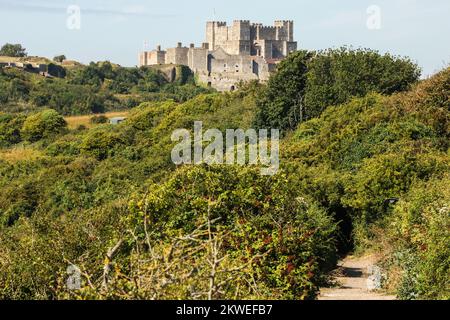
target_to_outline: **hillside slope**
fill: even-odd
[[[409,91],[390,96],[371,94],[328,109],[319,117],[304,123],[282,140],[281,172],[275,177],[261,177],[257,166],[175,166],[170,158],[172,148],[171,133],[183,127],[192,132],[194,121],[202,120],[205,128],[217,128],[223,132],[228,128],[252,128],[261,88],[254,84],[229,94],[200,94],[184,102],[169,100],[144,103],[132,110],[127,121],[117,126],[101,125],[85,128],[67,129],[61,116],[50,110],[32,114],[2,114],[0,118],[0,244],[0,298],[15,299],[244,299],[315,299],[320,288],[330,281],[329,273],[336,265],[339,253],[374,251],[382,252],[387,286],[402,299],[420,298],[435,299],[448,297],[449,261],[448,242],[449,204],[448,186],[450,129],[449,124],[450,68],[429,79],[421,82]],[[66,287],[68,266],[76,266],[82,274],[81,290],[73,291]]]

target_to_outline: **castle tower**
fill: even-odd
[[[294,40],[294,22],[290,20],[279,20],[274,22],[274,24],[278,29],[279,38],[276,40],[281,40],[291,42],[295,41]]]
[[[206,34],[206,41],[209,45],[210,50],[214,50],[218,47],[217,46],[228,40],[229,36],[228,33],[227,22],[210,21],[208,23],[207,21]]]
[[[198,76],[200,81],[207,83],[220,90],[228,90],[235,87],[237,82],[254,80],[267,81],[272,71],[276,69],[276,65],[291,53],[297,50],[297,44],[294,40],[294,22],[287,20],[275,21],[273,26],[267,26],[260,23],[251,23],[247,20],[236,20],[228,27],[226,22],[212,21],[206,23],[206,40],[199,48],[192,44],[185,46],[180,42],[176,46],[163,51],[159,45],[155,50],[142,53],[139,58],[140,65],[155,65],[164,64],[183,65],[187,66]]]
[[[215,24],[217,23],[213,22],[209,21],[208,23],[207,21],[206,32],[206,43],[208,43],[210,48],[213,49],[214,49],[215,43]]]
[[[232,31],[232,37],[228,40],[241,41],[250,41],[250,21],[246,20],[236,20],[233,22]]]

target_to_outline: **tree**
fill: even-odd
[[[294,130],[300,122],[319,116],[327,107],[344,104],[354,97],[362,97],[371,92],[387,94],[408,90],[412,84],[418,81],[420,74],[420,68],[408,58],[395,57],[389,54],[381,55],[376,51],[365,49],[354,50],[345,48],[322,51],[317,53],[313,52],[301,51],[292,54],[279,65],[278,70],[270,79],[265,93],[258,103],[259,110],[255,123],[258,127]]]
[[[91,62],[88,66],[77,72],[72,80],[73,85],[74,84],[83,85],[89,85],[98,87],[102,85],[104,81],[105,77],[100,68],[93,62]]]
[[[12,44],[6,43],[0,50],[0,56],[17,57],[25,57],[27,56],[26,49],[24,48],[19,44]]]
[[[257,127],[262,127],[294,130],[303,117],[303,98],[304,97],[307,83],[307,68],[308,63],[314,56],[314,52],[303,51],[299,51],[290,55],[287,59],[280,63],[277,73],[270,78],[267,88],[262,98],[258,102],[259,111],[256,117],[256,123]]]
[[[115,77],[115,72],[114,72],[112,64],[108,61],[106,61],[100,64],[100,70],[104,77],[105,78],[110,79],[114,79]]]
[[[22,135],[27,141],[34,142],[41,140],[41,139],[50,137],[61,132],[67,125],[65,120],[56,110],[48,109],[30,116],[26,119],[23,125],[21,132]]]
[[[420,68],[408,58],[395,57],[389,54],[382,55],[376,51],[365,49],[352,50],[344,47],[344,48],[322,51],[311,62],[308,66],[308,75],[307,88],[304,99],[305,104],[309,110],[309,117],[317,117],[329,106],[344,104],[354,97],[362,97],[371,92],[375,92],[388,95],[399,92],[408,90],[413,83],[417,82],[420,76]]]
[[[59,56],[55,56],[53,59],[53,61],[60,63],[61,63],[66,60],[66,56],[64,55],[57,55]]]

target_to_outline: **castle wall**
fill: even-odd
[[[188,65],[193,72],[198,73],[208,73],[208,56],[209,50],[206,48],[190,48],[190,49],[188,53]]]
[[[145,66],[149,65],[147,56],[147,52],[144,51],[139,54],[139,66]]]
[[[293,42],[294,40],[294,22],[292,21],[275,21],[274,26],[275,24],[275,27],[279,28],[279,35],[277,39],[278,40]]]
[[[210,57],[210,72],[220,74],[228,74],[234,76],[241,76],[247,74],[253,74],[252,56],[231,55],[224,57],[218,57],[213,54]]]
[[[246,20],[240,21],[242,20],[237,20],[233,22],[233,26],[231,28],[231,35],[230,40],[239,41],[250,41],[251,39],[250,25],[250,21]]]
[[[207,22],[207,41],[211,50],[223,49],[228,53],[232,55],[261,55],[267,59],[282,59],[288,55],[295,47],[293,39],[293,30],[294,28],[293,21],[275,21],[273,26],[264,26],[261,24],[252,24],[246,20],[235,20],[231,26],[227,26],[226,22]]]
[[[159,45],[155,51],[141,53],[139,57],[140,65],[172,64],[189,66],[192,71],[197,74],[201,81],[209,84],[218,90],[225,91],[231,90],[240,81],[247,81],[254,80],[267,81],[276,67],[277,62],[282,60],[291,52],[297,50],[297,44],[294,40],[293,34],[294,26],[292,21],[275,21],[273,26],[264,26],[260,24],[252,24],[246,20],[235,20],[231,26],[227,26],[227,22],[208,22],[206,26],[206,41],[201,48],[196,48],[192,43],[188,49],[179,43],[177,47],[162,51]]]
[[[148,64],[153,65],[161,64],[165,64],[166,56],[166,52],[164,51],[152,51],[148,53]]]
[[[185,47],[177,46],[179,47],[167,49],[166,57],[165,62],[167,64],[176,64],[189,66],[188,56],[189,48]]]
[[[257,34],[258,38],[254,40],[276,40],[277,38],[277,28],[273,27],[262,26],[258,27],[259,31]]]

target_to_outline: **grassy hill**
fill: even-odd
[[[293,107],[287,97],[303,84],[304,66],[294,59],[285,66],[291,77],[276,76],[267,86],[249,83],[232,93],[201,93],[183,100],[165,99],[144,102],[130,111],[127,121],[116,126],[107,124],[84,128],[68,127],[62,116],[50,109],[29,114],[1,114],[0,119],[0,277],[0,298],[19,299],[250,299],[315,299],[319,288],[330,281],[328,272],[335,267],[338,257],[351,251],[380,253],[384,257],[382,267],[386,272],[385,287],[404,299],[448,299],[450,273],[448,176],[450,161],[448,149],[450,134],[449,125],[450,67],[429,79],[395,86],[396,79],[384,79],[390,87],[401,88],[394,92],[354,91],[354,82],[344,87],[341,80],[326,86],[315,77],[307,90],[321,91],[325,102],[334,97],[326,91],[340,85],[344,101],[329,106],[316,116],[300,123],[291,131],[285,131],[281,144],[281,166],[279,174],[272,177],[261,176],[258,166],[198,165],[175,166],[171,160],[172,132],[183,127],[192,131],[194,121],[202,120],[204,128],[216,128],[223,132],[229,128],[253,128],[263,104],[272,122],[284,106]],[[70,291],[66,286],[67,268],[76,265],[83,274],[81,291]],[[348,75],[347,64],[336,64],[334,72],[345,79]],[[98,66],[91,67],[85,81],[95,80]],[[366,78],[376,77],[378,66],[364,70]],[[288,89],[276,92],[273,86],[281,87],[288,84]],[[373,55],[369,54],[369,67],[373,66]],[[378,89],[373,83],[366,87]],[[362,72],[357,67],[350,72]],[[320,82],[320,88],[311,86]]]
[[[0,62],[8,62],[6,63],[19,62],[24,63],[26,62],[36,64],[47,64],[52,63],[52,61],[44,57],[35,57],[31,56],[27,57],[14,57],[0,56]]]
[[[180,66],[172,66],[157,68],[125,68],[106,62],[92,63],[87,66],[65,61],[61,64],[54,63],[44,58],[32,57],[24,58],[4,58],[7,62],[19,61],[37,63],[46,63],[55,77],[50,78],[19,68],[8,68],[0,69],[0,112],[33,112],[47,108],[51,108],[65,115],[83,115],[126,110],[134,107],[145,101],[159,101],[169,99],[180,101],[185,101],[201,93],[211,92],[211,89],[203,88],[196,85],[193,75],[187,68]]]

